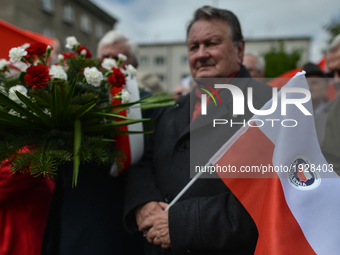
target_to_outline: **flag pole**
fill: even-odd
[[[201,171],[197,173],[190,181],[180,192],[172,201],[167,207],[165,210],[165,211],[169,210],[169,208],[177,202],[182,196],[195,182],[203,173],[202,171]],[[209,160],[208,163],[203,167],[205,168],[213,165]]]

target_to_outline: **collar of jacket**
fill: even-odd
[[[201,127],[211,124],[213,121],[213,119],[224,118],[229,115],[229,106],[232,102],[232,98],[230,90],[222,89],[219,93],[223,106],[216,109],[214,104],[209,104],[207,108],[208,112],[213,113],[204,116],[200,115],[190,124],[190,121],[196,100],[196,96],[195,93],[191,93],[185,96],[180,97],[176,103],[174,107],[175,115],[175,124],[176,128],[180,135],[179,139],[193,131]],[[240,70],[231,83],[237,85],[244,92],[248,86],[248,82],[240,82],[240,78],[252,78],[246,68],[242,65]]]

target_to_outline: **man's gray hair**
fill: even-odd
[[[116,30],[112,30],[108,32],[107,32],[98,43],[97,52],[97,57],[100,58],[99,54],[103,46],[111,45],[118,41],[124,41],[129,48],[129,56],[130,61],[133,66],[137,66],[138,64],[138,45],[127,37],[120,31]]]
[[[340,47],[340,34],[338,34],[332,41],[329,46],[328,48],[328,52],[332,52],[336,50]]]
[[[249,55],[255,57],[257,60],[256,69],[257,73],[265,73],[265,65],[266,65],[264,57],[259,54],[256,52],[247,52],[243,55],[246,56],[244,55]]]
[[[206,20],[219,19],[224,21],[228,24],[229,28],[229,34],[232,40],[235,45],[239,45],[242,43],[243,37],[240,24],[238,19],[235,14],[230,11],[221,9],[215,8],[211,6],[203,6],[195,11],[193,18],[189,23],[187,30],[187,37],[191,28],[194,23],[200,20]]]

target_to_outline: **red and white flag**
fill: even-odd
[[[251,126],[247,125],[241,129],[211,158],[210,163],[214,164],[216,169],[222,166],[235,166],[233,173],[219,173],[223,181],[244,206],[257,225],[259,236],[255,254],[268,255],[309,254],[339,254],[340,226],[339,214],[340,210],[340,179],[327,163],[321,152],[317,139],[313,116],[307,116],[294,105],[287,105],[287,115],[281,115],[281,90],[278,94],[278,106],[274,113],[266,116],[254,116],[250,122]],[[303,72],[298,74],[286,84],[285,88],[309,88]],[[287,93],[287,99],[301,98],[301,93]],[[313,113],[311,101],[303,105],[309,112]],[[270,109],[273,104],[271,99],[261,110]]]
[[[120,153],[124,154],[124,156],[119,158],[121,166],[121,172],[126,170],[129,166],[139,161],[143,155],[144,149],[144,138],[143,134],[133,134],[131,135],[115,135],[115,143],[116,147]],[[138,86],[136,80],[131,78],[127,75],[125,88],[130,94],[130,102],[135,102],[140,100],[140,94]],[[132,107],[119,113],[119,114],[134,119],[141,119],[142,117],[141,111],[140,107]],[[120,131],[143,131],[143,124],[140,122],[124,126],[119,128]],[[111,168],[110,173],[114,177],[118,176],[118,167],[116,163],[114,163]],[[117,94],[122,91],[123,88],[119,88],[113,87],[110,92],[112,96]],[[120,104],[121,101],[114,100],[113,104]]]

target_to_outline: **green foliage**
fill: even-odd
[[[164,92],[159,92],[161,93],[156,93],[151,96],[152,97],[149,96],[142,99],[143,104],[141,105],[141,109],[144,110],[153,109],[151,108],[160,107],[164,107],[172,105],[176,102],[176,99],[172,98],[173,94],[168,93]]]
[[[90,137],[86,139],[85,140],[82,144],[82,146],[79,151],[79,154],[82,161],[94,161],[99,164],[113,164],[115,160],[115,150],[114,141],[112,138],[110,141],[103,138],[103,136],[99,136],[97,137]]]
[[[53,177],[59,165],[66,161],[70,161],[72,158],[72,154],[65,150],[57,149],[63,147],[71,147],[71,143],[67,142],[72,135],[71,133],[65,134],[55,130],[52,132],[33,132],[29,130],[22,129],[22,132],[16,133],[20,130],[6,129],[0,129],[1,136],[0,147],[0,163],[8,159],[11,163],[11,172],[21,172],[30,171],[32,175],[37,176],[42,175],[49,177]],[[20,136],[20,140],[16,138]]]
[[[272,78],[276,77],[288,71],[297,67],[297,64],[301,56],[302,50],[298,49],[296,49],[291,53],[286,53],[283,42],[281,42],[279,46],[280,47],[272,47],[271,50],[264,54],[263,56],[266,62],[266,64],[265,77]]]

